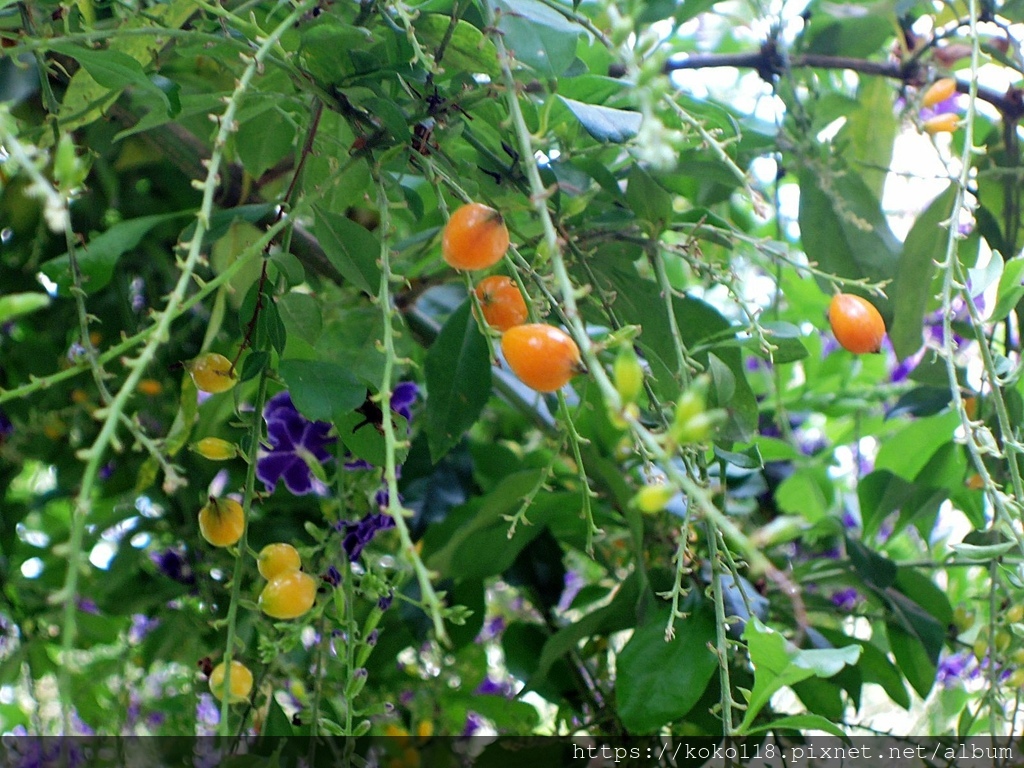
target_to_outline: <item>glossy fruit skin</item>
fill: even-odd
[[[886,332],[884,322],[879,312],[870,302],[856,295],[839,293],[834,296],[829,307],[828,317],[835,338],[843,348],[855,354],[875,353],[879,352]]]
[[[956,130],[959,125],[959,116],[953,113],[943,113],[925,120],[922,126],[925,131],[932,135],[940,133],[950,133]]]
[[[451,216],[443,231],[442,238],[442,257],[451,267],[461,270],[478,270],[490,268],[504,257],[510,243],[508,230],[500,213],[494,209],[480,203],[468,203],[456,210]]]
[[[245,519],[242,505],[233,499],[224,497],[219,499],[211,497],[206,505],[200,510],[198,519],[200,532],[204,539],[214,547],[225,547],[234,545],[240,540],[245,526]]]
[[[271,579],[261,592],[258,603],[261,610],[267,615],[276,619],[291,619],[299,617],[309,611],[314,604],[317,590],[317,583],[314,578],[301,571],[289,571],[278,575]]]
[[[957,83],[955,79],[950,77],[937,80],[926,90],[922,100],[922,107],[931,107],[950,98],[957,90]]]
[[[484,319],[490,327],[502,332],[512,327],[525,323],[528,318],[528,310],[524,299],[514,280],[505,276],[495,275],[484,279],[476,286],[475,293],[480,302]]]
[[[503,333],[501,342],[502,350],[509,367],[524,384],[539,392],[554,392],[563,386],[582,369],[579,349],[571,337],[562,330],[546,324],[536,323],[516,326]]]
[[[201,391],[213,394],[218,394],[229,390],[234,387],[237,382],[237,378],[232,368],[231,361],[224,356],[217,353],[204,353],[191,362],[188,366],[189,372],[197,388]]]
[[[254,679],[252,673],[245,665],[238,661],[232,660],[231,667],[229,703],[241,703],[247,701],[253,686]],[[222,662],[213,669],[210,675],[209,684],[212,695],[219,700],[222,700],[224,692],[224,679],[227,666]]]
[[[282,574],[301,569],[301,559],[297,550],[291,544],[280,542],[266,545],[258,554],[257,561],[259,573],[269,581]]]
[[[208,460],[217,461],[223,461],[235,458],[238,454],[238,450],[235,444],[223,439],[214,437],[207,437],[199,440],[194,446],[194,451]]]

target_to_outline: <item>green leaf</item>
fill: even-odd
[[[59,43],[51,46],[52,50],[77,60],[99,85],[113,92],[120,92],[124,87],[135,86],[157,96],[163,103],[168,113],[172,112],[170,101],[166,93],[155,84],[145,73],[139,61],[128,54],[114,49],[96,50],[76,45]]]
[[[478,73],[490,75],[493,79],[500,76],[497,52],[493,42],[476,27],[463,20],[458,20],[452,32],[441,63],[445,72],[453,74],[466,73]],[[423,13],[417,18],[414,24],[417,35],[421,42],[436,50],[447,34],[451,23],[451,17],[447,15]]]
[[[352,412],[364,402],[366,395],[366,388],[342,366],[327,362],[308,360],[283,360],[278,367],[278,372],[287,385],[296,408],[308,419],[318,421],[332,421],[337,417]]]
[[[311,345],[315,345],[320,336],[322,328],[322,319],[320,305],[317,300],[308,294],[297,292],[290,292],[278,299],[277,306],[279,313],[289,337],[297,337]]]
[[[788,477],[777,489],[775,495],[776,502],[782,510],[790,514],[800,515],[810,522],[817,522],[825,516],[833,503],[834,487],[822,470],[808,467],[800,469]]]
[[[334,213],[314,206],[315,216],[314,232],[330,261],[348,282],[369,295],[376,295],[380,282],[380,269],[377,262],[380,256],[380,244],[376,237],[363,227],[343,215]]]
[[[843,739],[848,740],[847,734],[830,720],[820,715],[812,714],[786,716],[773,720],[768,724],[747,730],[746,734],[785,729],[791,729],[803,732],[810,730],[820,730],[825,731]]]
[[[809,259],[827,272],[852,279],[884,280],[894,278],[901,245],[892,233],[876,198],[857,174],[815,164],[802,170],[800,174],[799,220],[803,247]],[[884,317],[891,316],[891,300],[877,302]],[[818,283],[827,293],[831,293],[832,285],[819,277]]]
[[[82,288],[88,293],[92,293],[106,286],[113,276],[117,262],[121,255],[138,245],[144,236],[160,224],[190,215],[191,211],[179,212],[146,216],[119,222],[104,232],[92,238],[87,244],[76,249],[75,255],[83,281]],[[70,289],[73,284],[68,253],[43,263],[41,271],[56,284],[60,295],[71,296]]]
[[[241,123],[235,135],[235,144],[240,159],[246,170],[254,179],[258,179],[293,150],[296,134],[294,125],[280,114],[271,110],[258,117],[252,118]]]
[[[1005,264],[999,282],[996,304],[987,322],[994,323],[1003,320],[1017,305],[1024,296],[1024,259],[1014,258]],[[999,253],[992,253],[992,260],[1000,259]],[[979,289],[972,285],[972,289],[977,293]]]
[[[672,215],[672,195],[657,183],[649,173],[638,165],[633,165],[628,176],[626,195],[626,202],[637,218],[651,225],[653,234],[658,234],[664,229]]]
[[[555,78],[561,76],[575,59],[577,43],[582,30],[559,13],[537,0],[496,0],[497,25],[506,45],[516,60],[534,69],[538,75]]]
[[[687,714],[699,700],[718,667],[717,658],[708,647],[715,639],[715,622],[711,611],[701,606],[690,610],[685,619],[675,619],[675,638],[666,641],[665,631],[671,610],[660,610],[649,613],[643,624],[638,626],[629,641],[618,655],[616,666],[615,690],[618,712],[623,724],[630,732],[639,734],[652,733]]]
[[[896,91],[885,78],[862,78],[859,85],[857,107],[849,113],[845,124],[836,137],[835,145],[842,149],[844,158],[848,158],[876,199],[881,199],[887,173],[891,160],[894,142],[899,124],[893,104]]]
[[[949,185],[918,217],[907,237],[901,254],[891,295],[899,298],[894,304],[894,317],[888,331],[894,350],[901,361],[913,354],[921,347],[923,319],[932,291],[932,279],[935,269],[935,263],[943,258],[949,237],[948,228],[941,226],[941,222],[950,220],[956,193],[953,185]]]
[[[490,396],[491,382],[491,370],[488,345],[472,315],[472,304],[468,299],[449,317],[427,353],[425,371],[428,396],[426,402],[426,430],[431,457],[435,463],[449,451],[475,422]]]
[[[642,119],[640,113],[597,105],[589,104],[559,95],[560,100],[564,103],[588,133],[599,142],[622,143],[637,135]]]
[[[4,323],[17,317],[31,313],[48,306],[51,298],[45,293],[22,292],[0,296],[0,323]]]
[[[865,583],[879,590],[885,590],[895,583],[898,573],[898,566],[893,561],[868,547],[858,540],[846,536],[846,548],[854,567],[858,574]]]
[[[856,664],[861,654],[861,647],[855,644],[839,648],[804,650],[797,649],[782,635],[766,626],[757,617],[752,617],[745,628],[743,636],[747,642],[750,658],[754,668],[754,685],[751,691],[745,716],[738,729],[739,734],[746,734],[760,712],[777,690],[813,676],[827,678],[837,674],[844,666]]]
[[[886,469],[907,481],[913,481],[939,448],[953,438],[954,431],[961,425],[958,413],[948,412],[943,414],[915,421],[907,425],[901,430],[885,440],[876,458],[875,470]]]
[[[823,7],[824,3],[818,5],[805,34],[808,52],[834,55],[838,53],[849,57],[865,58],[875,53],[884,42],[892,36],[895,19],[881,9],[874,9],[870,6],[858,4],[833,4],[835,16],[828,16]]]
[[[901,508],[912,496],[915,489],[913,484],[886,470],[875,470],[861,480],[857,489],[865,537],[870,538],[877,532],[883,520],[890,514]]]
[[[916,692],[925,699],[933,687],[937,670],[937,666],[929,656],[919,639],[894,622],[886,622],[888,640],[898,666]]]

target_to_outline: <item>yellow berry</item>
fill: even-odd
[[[212,437],[208,437],[200,440],[192,447],[195,452],[207,459],[215,461],[222,461],[234,458],[238,455],[238,451],[237,447],[234,443],[220,438]]]
[[[201,391],[214,394],[220,393],[230,390],[238,382],[230,360],[224,356],[217,353],[204,353],[188,364],[188,370],[197,388]]]
[[[922,107],[931,107],[951,97],[957,90],[957,81],[953,78],[950,77],[937,80],[927,89],[922,99]]]
[[[253,686],[254,679],[252,673],[245,665],[238,661],[232,659],[231,666],[229,703],[239,703],[247,701]],[[212,672],[209,679],[210,691],[217,700],[223,700],[226,666],[222,661]]]
[[[644,513],[652,514],[662,511],[677,492],[673,486],[662,484],[645,485],[632,499],[632,505]]]
[[[922,124],[923,129],[928,133],[934,135],[940,133],[950,133],[956,130],[959,125],[959,116],[953,113],[943,113],[930,118]]]
[[[230,498],[218,498],[210,497],[209,501],[201,510],[198,517],[200,533],[207,542],[216,547],[225,547],[233,545],[239,541],[244,530],[245,521],[243,508],[240,503]]]
[[[271,579],[261,592],[258,603],[261,610],[267,615],[276,619],[291,619],[299,617],[311,609],[315,601],[317,586],[316,580],[307,574],[300,571],[289,571],[278,575]]]
[[[298,552],[291,544],[281,542],[266,545],[260,552],[257,559],[259,573],[268,581],[273,579],[278,575],[294,571],[299,571],[301,567],[301,560]]]

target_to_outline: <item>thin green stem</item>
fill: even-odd
[[[391,414],[391,402],[394,368],[397,355],[394,343],[395,330],[393,321],[395,310],[392,304],[390,285],[392,279],[391,262],[389,204],[383,178],[377,168],[377,202],[380,213],[381,249],[381,278],[378,299],[384,323],[382,344],[385,358],[379,395],[385,442],[385,482],[388,493],[387,512],[395,522],[404,553],[411,563],[416,574],[421,593],[421,598],[432,620],[438,641],[444,643],[448,640],[442,617],[443,608],[431,582],[430,576],[412,541],[406,519],[407,511],[402,507],[398,491],[396,454],[398,446]]]

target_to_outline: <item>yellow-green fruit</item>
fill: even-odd
[[[959,605],[954,609],[953,622],[959,632],[964,632],[974,625],[975,617],[974,611],[963,605]]]
[[[235,444],[223,439],[214,437],[208,437],[200,440],[193,447],[195,452],[207,459],[215,461],[222,461],[231,459],[236,457],[238,453],[237,447]]]
[[[700,443],[707,441],[713,434],[722,414],[720,411],[699,413],[684,423],[679,425],[674,424],[671,433],[674,440],[681,445]]]
[[[1012,638],[1009,632],[1005,631],[999,631],[995,637],[995,649],[1001,653],[1007,650],[1011,644]]]
[[[236,386],[237,379],[230,360],[224,356],[217,353],[204,353],[188,364],[188,370],[197,388],[201,391],[213,394],[225,392]]]
[[[243,507],[240,503],[230,498],[223,498],[219,499],[212,497],[199,513],[198,520],[201,535],[207,542],[216,547],[225,547],[233,545],[239,541],[244,530],[245,522]]]
[[[613,371],[614,384],[621,399],[626,404],[635,402],[639,396],[643,388],[644,372],[632,345],[625,345],[620,350],[614,362]]]
[[[268,544],[258,554],[257,562],[259,573],[268,581],[273,579],[278,575],[301,569],[301,561],[299,553],[292,545],[283,542]]]
[[[311,609],[315,601],[317,586],[316,580],[301,571],[291,571],[278,575],[269,581],[262,591],[258,601],[260,609],[267,615],[276,619],[291,619],[299,617]]]
[[[1009,607],[1004,614],[1006,621],[1010,623],[1018,623],[1024,620],[1024,605],[1016,604]]]
[[[632,500],[633,506],[643,512],[649,514],[653,514],[662,511],[677,492],[675,488],[669,485],[659,484],[655,485],[647,485],[640,489]]]
[[[1018,668],[1012,672],[1006,682],[1011,687],[1017,688],[1024,687],[1024,668]]]
[[[253,686],[254,679],[252,673],[245,665],[232,659],[231,666],[229,703],[239,703],[247,701]],[[213,669],[209,679],[210,690],[214,697],[223,701],[226,666],[223,662]]]

